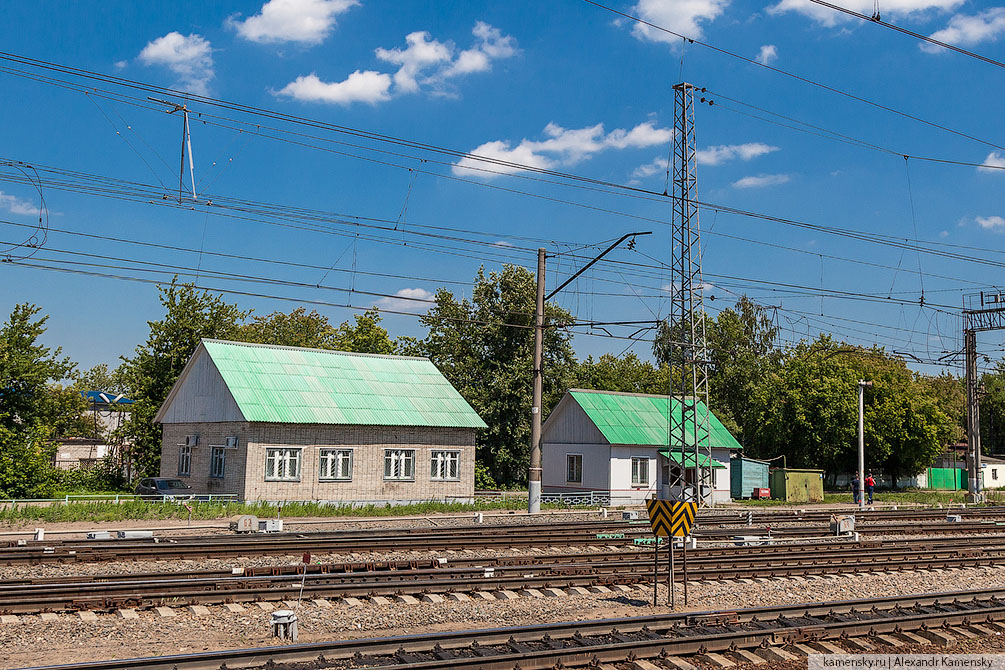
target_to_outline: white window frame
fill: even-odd
[[[226,448],[222,446],[212,446],[210,452],[210,470],[209,477],[212,479],[221,479],[225,478],[226,460]]]
[[[183,477],[191,476],[192,448],[190,445],[179,445],[178,466],[178,476]]]
[[[413,449],[384,449],[384,460],[383,479],[387,481],[415,481],[415,457],[416,451]]]
[[[567,483],[574,483],[583,484],[583,454],[579,453],[567,453],[566,468]],[[573,471],[572,465],[574,462],[578,462],[578,479],[571,478]]]
[[[461,452],[458,450],[438,450],[431,451],[430,464],[430,479],[433,481],[460,481],[460,456]]]
[[[648,487],[650,484],[650,459],[647,457],[631,457],[631,474],[633,487]],[[643,480],[640,475],[643,468],[645,471],[645,479]]]
[[[319,481],[352,481],[354,456],[353,449],[335,448],[322,448],[319,450],[318,475]]]
[[[296,447],[266,447],[265,454],[265,481],[292,482],[301,482],[302,448]]]

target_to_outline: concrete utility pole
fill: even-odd
[[[874,382],[861,380],[858,383],[858,477],[859,481],[858,486],[858,497],[860,509],[865,510],[865,487],[864,480],[865,476],[864,461],[864,390],[867,386],[871,387]]]
[[[546,302],[584,272],[627,239],[650,234],[652,232],[632,232],[624,235],[568,278],[554,290],[545,295],[546,260],[546,248],[538,248],[537,285],[537,295],[535,319],[535,344],[533,370],[533,375],[531,440],[528,477],[528,513],[535,514],[540,512],[542,469],[541,433],[542,421],[543,365],[544,309]]]
[[[980,501],[981,493],[981,454],[980,421],[976,342],[976,334],[974,330],[969,329],[964,331],[964,350],[967,410],[966,419],[968,448],[967,453],[968,491],[974,503]]]

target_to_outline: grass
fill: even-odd
[[[190,503],[192,520],[216,520],[244,514],[252,514],[262,518],[281,516],[285,518],[308,517],[349,517],[422,515],[434,513],[521,510],[526,508],[526,499],[514,499],[477,501],[473,503],[427,502],[395,506],[372,505],[355,507],[306,502],[288,503],[281,506],[268,503]],[[57,522],[148,520],[188,520],[189,512],[184,505],[175,503],[131,501],[118,503],[110,502],[75,502],[44,505],[10,505],[0,508],[0,523],[15,524],[32,521]],[[564,505],[546,504],[543,509],[568,509]]]
[[[946,491],[906,490],[904,491],[883,491],[874,493],[874,501],[879,502],[897,504],[919,504],[928,505],[956,503],[966,502],[966,491]],[[808,503],[787,502],[780,500],[735,500],[738,504],[755,507],[766,506],[804,506]],[[853,503],[852,493],[849,491],[841,493],[825,493],[823,502],[828,504],[847,503]],[[996,496],[993,492],[988,492],[989,503],[1000,504],[1000,496]]]

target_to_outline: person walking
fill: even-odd
[[[857,473],[855,473],[852,478],[851,483],[853,494],[853,500],[854,504],[858,505],[860,501],[860,481]]]
[[[865,484],[866,492],[868,496],[868,504],[871,505],[873,504],[873,498],[875,486],[875,481],[871,472],[869,472],[865,480]]]

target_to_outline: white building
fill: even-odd
[[[691,453],[670,450],[668,437],[671,406],[668,397],[662,396],[573,389],[569,391],[550,414],[542,429],[542,485],[544,493],[607,492],[613,505],[636,504],[654,496],[665,498],[682,498],[682,491],[671,489],[669,482],[675,479],[683,466],[686,480],[692,484],[695,480],[696,467]],[[721,503],[730,499],[730,452],[742,447],[715,416],[710,413],[714,500]],[[673,412],[679,415],[680,410],[674,405]]]

